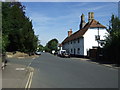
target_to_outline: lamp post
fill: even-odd
[[[98,22],[97,21],[98,30],[98,34],[97,38],[98,46],[99,47],[100,36],[99,33],[99,27],[100,23]]]
[[[99,62],[99,55],[100,51],[98,50],[100,50],[99,45],[100,39],[99,30],[100,26],[99,28],[100,23],[98,21],[97,23],[98,31],[97,40],[98,44],[97,55],[97,59]]]

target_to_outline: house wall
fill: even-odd
[[[98,28],[89,28],[82,38],[81,38],[74,40],[68,42],[63,45],[63,50],[67,50],[68,53],[78,55],[82,55],[86,56],[87,55],[87,51],[90,49],[92,49],[92,47],[98,47],[98,43],[95,39],[95,36],[98,35]],[[106,35],[109,33],[105,30],[107,29],[99,28],[99,30],[100,40],[104,40]],[[78,49],[80,49],[79,51],[78,53]],[[79,44],[78,42],[79,39]],[[72,48],[72,52],[71,50]],[[74,50],[75,48],[75,52]]]
[[[98,43],[95,39],[95,35],[98,35],[98,28],[89,28],[85,34],[84,35],[84,55],[87,55],[87,51],[93,47],[93,46],[97,47],[98,45]],[[107,29],[99,28],[99,30],[100,40],[104,40],[106,35],[109,33],[105,30]]]
[[[63,47],[64,50],[67,50],[68,53],[78,55],[84,55],[84,38],[78,38],[78,39],[70,41],[64,44]],[[78,42],[78,40],[79,40],[79,41]]]

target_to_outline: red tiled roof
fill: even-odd
[[[58,47],[62,47],[62,44],[59,44]]]
[[[106,27],[99,23],[97,23],[99,22],[93,19],[90,23],[88,23],[83,27],[85,28],[83,28],[80,30],[79,30],[71,35],[72,36],[67,37],[62,43],[63,44],[69,41],[76,39],[80,37],[84,37],[83,36],[86,32],[88,29],[89,28],[99,28],[97,27],[102,28],[106,28]]]
[[[101,24],[97,21],[96,20],[92,20],[91,25],[90,23],[90,27],[95,28],[99,27],[100,28],[107,28],[105,26]]]

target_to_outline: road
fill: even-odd
[[[31,83],[31,88],[118,88],[118,70],[113,68],[106,67],[101,65],[94,64],[87,61],[79,60],[81,59],[66,58],[62,58],[52,55],[48,53],[42,53],[42,55],[41,56],[34,59],[28,60],[14,60],[11,62],[27,65],[25,66],[29,65],[34,68],[34,71]]]
[[[35,68],[35,70],[31,87],[34,88],[69,88],[113,88],[118,87],[118,71],[115,69],[110,68],[103,66],[90,63],[90,62],[78,60],[78,59],[60,58],[61,57],[54,56],[50,54],[42,54],[39,58],[35,59],[32,63],[31,66]]]

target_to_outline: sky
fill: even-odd
[[[42,45],[45,46],[47,42],[54,38],[58,39],[59,43],[60,43],[67,37],[69,29],[72,29],[74,33],[75,32],[79,29],[80,19],[81,14],[83,13],[85,16],[85,21],[88,22],[88,12],[94,12],[94,16],[95,20],[99,21],[102,24],[106,26],[109,25],[109,21],[111,17],[112,14],[117,15],[118,15],[118,3],[116,2],[22,2],[22,6],[23,4],[26,8],[25,13],[26,11],[26,16],[27,16],[32,20],[33,26],[34,31],[37,36],[38,34],[38,37]]]
[[[9,2],[10,1],[14,1],[27,2],[116,2],[120,1],[120,0],[0,0],[0,1],[4,1]]]

